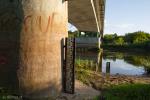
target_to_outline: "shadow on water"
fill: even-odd
[[[14,91],[18,91],[19,85],[17,76],[17,72],[19,65],[19,57],[20,35],[23,23],[24,15],[22,7],[21,0],[1,0],[0,3],[0,86],[1,88],[5,88]]]

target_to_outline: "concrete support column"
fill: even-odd
[[[20,87],[23,94],[23,96],[30,97],[43,97],[52,96],[56,97],[59,93],[61,90],[61,39],[68,36],[67,35],[68,13],[68,8],[67,1],[59,0],[1,0],[0,3],[0,43],[4,46],[0,48],[7,48],[6,45],[8,45],[8,48],[15,51],[13,55],[11,56],[15,56],[16,60],[13,62],[18,62],[12,66],[18,66],[19,70],[18,71],[19,87]],[[10,65],[7,66],[11,66],[11,63]]]
[[[21,31],[20,46],[20,57],[21,57],[19,74],[20,78],[20,85],[23,91],[23,95],[32,97],[45,96],[52,96],[56,97],[61,90],[62,86],[61,81],[61,40],[65,37],[67,36],[68,12],[68,8],[67,3],[66,1],[58,0],[22,0],[22,6],[24,14],[23,26]]]

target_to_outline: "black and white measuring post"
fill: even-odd
[[[64,51],[65,55],[64,59],[63,74],[64,72],[63,77],[63,89],[65,93],[74,94],[75,82],[75,38],[66,38],[65,41],[65,47],[64,45],[65,50]]]

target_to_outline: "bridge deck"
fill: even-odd
[[[83,31],[94,31],[101,32],[103,29],[104,12],[105,8],[105,0],[70,0],[68,1],[69,5],[68,3],[69,9],[68,8],[69,12],[69,22],[75,25],[78,29],[78,30]]]

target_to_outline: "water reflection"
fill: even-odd
[[[91,70],[97,72],[101,72],[102,70],[102,52],[98,53],[88,52],[77,52],[76,59],[76,65],[77,67],[81,67],[87,70]]]
[[[127,63],[123,60],[117,59],[115,61],[108,59],[103,59],[103,72],[106,72],[105,68],[106,70],[105,64],[106,66],[106,62],[110,62],[111,63],[110,72],[112,74],[117,74],[132,75],[141,75],[145,73],[145,71],[143,67],[141,66],[142,67],[137,67],[131,64]]]
[[[117,52],[105,51],[105,50],[102,52],[77,52],[76,61],[76,66],[80,65],[80,67],[84,68],[84,69],[93,71],[97,72],[101,72],[106,73],[106,63],[108,62],[112,63],[110,65],[110,74],[116,74],[133,75],[142,75],[149,74],[150,72],[150,58],[149,54],[142,53],[122,52]]]

